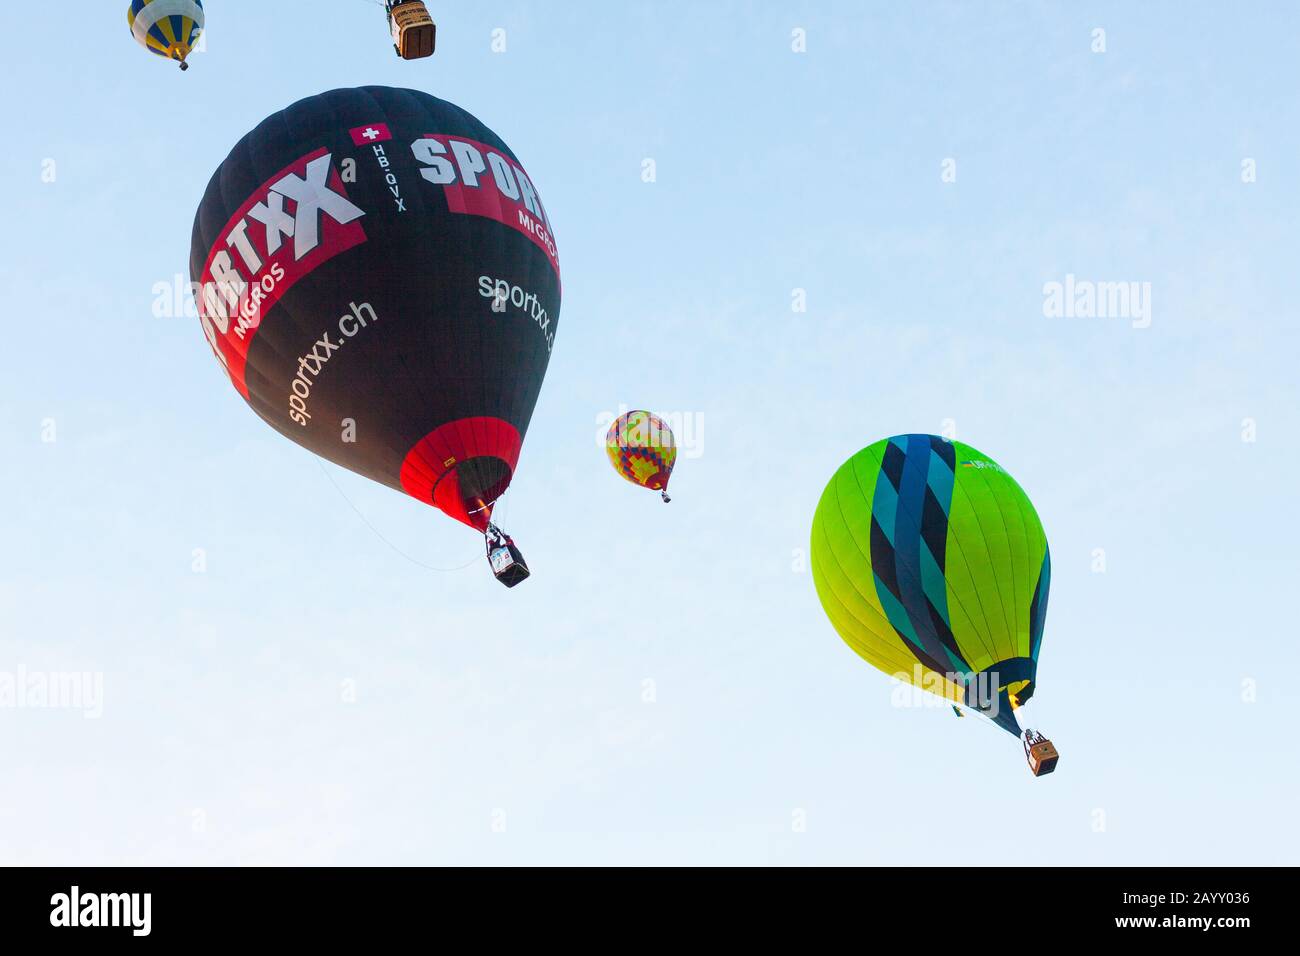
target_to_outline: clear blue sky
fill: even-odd
[[[0,158],[6,304],[0,360],[0,673],[102,673],[102,710],[0,707],[0,863],[597,863],[1160,864],[1297,862],[1295,633],[1297,417],[1298,11],[1277,2],[1229,12],[1206,4],[432,3],[440,44],[434,59],[406,64],[391,54],[380,8],[359,0],[209,2],[208,47],[185,76],[132,43],[121,3],[64,3],[56,30],[41,9],[12,10],[1,39],[10,145]],[[155,285],[187,270],[192,216],[210,175],[232,145],[267,114],[324,89],[373,83],[420,88],[465,106],[507,139],[540,189],[556,228],[565,280],[559,339],[504,514],[536,573],[512,592],[491,581],[473,534],[431,509],[316,460],[263,425],[224,380],[193,317],[154,315]],[[889,681],[846,648],[823,617],[802,557],[817,496],[838,463],[871,440],[946,425],[1013,473],[1035,502],[1053,548],[1053,584],[1035,708],[1064,755],[1055,776],[1033,780],[1012,738],[946,711],[891,707]],[[596,442],[597,418],[623,404],[692,416],[701,454],[680,462],[670,507],[616,478]],[[1152,322],[1043,316],[1043,284],[1078,280],[1150,282]],[[791,52],[793,29],[807,30],[807,53]]]

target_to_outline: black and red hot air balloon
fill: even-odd
[[[523,164],[498,136],[464,109],[421,92],[381,87],[336,90],[306,99],[268,118],[239,142],[214,174],[195,218],[190,264],[203,332],[232,384],[259,416],[288,438],[337,464],[429,503],[488,536],[489,555],[506,540],[491,523],[492,506],[511,483],[554,342],[562,299],[559,265],[550,219]],[[522,579],[518,569],[506,569],[505,584]]]

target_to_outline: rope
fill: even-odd
[[[383,535],[366,517],[357,507],[333,478],[325,467],[322,459],[317,456],[316,460],[322,472],[336,490],[370,531],[393,551],[411,563],[427,570],[450,573],[463,570],[482,559],[477,555],[465,563],[455,567],[440,567],[427,564],[411,556],[399,548]]]

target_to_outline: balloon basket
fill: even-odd
[[[512,588],[530,576],[530,571],[520,550],[509,536],[505,535],[493,525],[489,524],[487,535],[487,555],[489,564],[496,579],[506,587]]]
[[[1057,750],[1051,741],[1036,731],[1032,730],[1026,730],[1023,736],[1023,740],[1026,758],[1031,770],[1036,777],[1051,773],[1055,770],[1059,757]]]
[[[412,60],[430,56],[435,52],[436,38],[436,27],[422,0],[399,0],[388,3],[388,14],[395,50],[402,59]]]

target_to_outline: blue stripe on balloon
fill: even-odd
[[[950,506],[953,493],[954,477],[953,471],[945,460],[937,454],[932,454],[929,459],[928,467],[927,482],[932,492],[946,515],[950,514]]]
[[[888,619],[899,635],[914,648],[914,652],[925,652],[922,643],[916,634],[905,609],[890,592],[883,582],[878,577],[873,575],[876,592]]]

